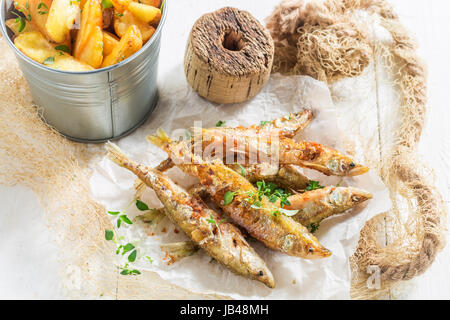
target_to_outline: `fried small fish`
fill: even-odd
[[[262,242],[268,247],[290,255],[310,259],[329,257],[332,253],[319,243],[317,239],[302,225],[280,212],[280,208],[270,201],[264,196],[258,197],[256,188],[244,177],[217,161],[210,163],[193,154],[190,147],[186,144],[172,141],[162,130],[158,130],[157,134],[146,137],[149,141],[167,152],[169,156],[181,170],[199,178],[200,182],[206,189],[213,199],[234,222],[245,229],[254,238]]]
[[[336,187],[330,186],[306,192],[305,193],[292,195],[288,198],[290,205],[283,208],[290,210],[300,210],[297,214],[292,218],[306,226],[319,222],[333,215],[342,213],[371,198],[373,195],[363,190],[351,187]]]
[[[117,146],[111,143],[107,143],[108,157],[120,166],[131,171],[148,186],[152,188],[164,206],[166,214],[170,220],[179,226],[195,243],[212,257],[235,273],[261,282],[271,288],[276,285],[272,274],[262,259],[246,241],[239,229],[232,224],[223,220],[219,214],[207,207],[199,197],[190,194],[172,181],[165,175],[158,171],[137,163],[125,156]]]
[[[336,150],[315,142],[301,141],[297,142],[290,138],[280,136],[273,132],[263,133],[255,133],[251,130],[246,131],[242,129],[238,132],[232,128],[212,128],[208,129],[194,128],[194,150],[202,149],[203,153],[203,158],[222,158],[225,164],[231,164],[235,162],[249,164],[257,164],[265,162],[282,166],[287,165],[295,165],[316,170],[328,175],[343,176],[354,176],[366,173],[369,169],[357,163],[349,157]]]
[[[313,112],[308,109],[303,109],[302,111],[294,113],[289,113],[289,114],[271,121],[261,121],[259,125],[253,125],[249,127],[239,126],[231,128],[227,127],[216,127],[215,129],[220,131],[222,130],[233,129],[233,132],[237,135],[256,135],[273,131],[276,131],[279,136],[288,138],[292,138],[310,124],[313,118]]]

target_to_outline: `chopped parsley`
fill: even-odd
[[[251,191],[246,193],[249,197],[244,200],[249,203],[251,208],[256,209],[262,209],[266,210],[262,205],[262,200],[264,196],[272,203],[280,202],[280,207],[271,213],[276,216],[281,213],[287,216],[292,216],[298,213],[299,210],[291,210],[283,209],[284,206],[289,206],[290,204],[288,198],[291,194],[285,190],[281,188],[276,184],[272,182],[267,183],[263,180],[256,182],[257,190],[256,192]]]
[[[264,126],[271,123],[271,121],[261,121],[260,124],[261,127],[265,127]]]
[[[136,199],[136,207],[141,211],[145,211],[149,210],[149,208],[147,204],[142,201],[138,199]]]
[[[59,45],[54,48],[57,50],[62,51],[68,53],[70,53],[70,50],[68,46],[63,44],[64,45]]]
[[[105,230],[105,239],[109,241],[113,239],[114,237],[114,232],[111,230]]]
[[[313,233],[314,233],[318,230],[320,223],[311,223],[309,226],[310,232]]]
[[[16,23],[19,23],[19,27],[18,31],[19,33],[23,31],[26,25],[26,20],[21,16],[20,15],[13,11],[12,13],[17,16],[15,20]]]
[[[227,221],[226,219],[223,219],[218,222],[217,222],[212,214],[210,214],[210,218],[205,220],[207,221],[207,222],[217,226]]]
[[[111,0],[103,0],[101,1],[102,7],[103,12],[106,9],[113,7],[113,4]]]
[[[41,1],[38,5],[37,8],[39,10],[38,13],[40,15],[48,14],[48,8],[46,4]],[[41,10],[39,9],[43,8],[45,9]]]
[[[126,214],[121,214],[121,212],[119,211],[108,211],[108,215],[109,214],[113,216],[118,216],[116,222],[117,228],[121,228],[119,227],[122,225],[122,221],[123,222],[130,225],[133,224],[131,220],[130,220]]]
[[[246,171],[242,165],[240,164],[238,164],[240,168],[241,175],[244,177],[246,176]]]
[[[53,56],[54,57],[49,57],[44,60],[43,63],[45,65],[52,65],[55,61],[55,57]]]
[[[224,205],[226,205],[230,204],[233,200],[236,193],[236,192],[227,191],[224,196]]]
[[[306,191],[310,191],[318,189],[324,188],[324,186],[321,186],[319,183],[319,181],[310,180],[307,187],[306,186]]]
[[[221,127],[227,122],[225,121],[219,120],[216,124],[216,127]]]

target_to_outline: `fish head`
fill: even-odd
[[[288,252],[292,250],[286,250],[286,240],[290,239],[291,245],[292,245],[290,249],[293,249],[298,252],[301,252],[301,256],[306,259],[318,259],[325,258],[331,256],[331,251],[324,247],[318,240],[315,236],[308,232],[303,232],[300,239],[293,235],[288,235],[283,237],[284,242],[283,245],[284,252]]]
[[[327,161],[326,166],[329,169],[333,175],[340,176],[354,176],[361,175],[369,171],[369,168],[359,164],[355,163],[351,158],[341,155],[337,155],[332,157]]]
[[[367,200],[372,198],[372,194],[363,190],[357,188],[349,187],[337,187],[331,192],[330,198],[334,205],[338,207],[342,208],[342,210],[346,210],[352,208],[361,203]]]
[[[350,196],[348,200],[352,205],[355,205],[363,202],[372,198],[373,197],[372,194],[361,189],[351,187],[347,188],[350,190]]]
[[[306,246],[306,254],[305,258],[308,259],[318,259],[325,258],[331,256],[332,252],[326,248],[316,240],[315,240]]]

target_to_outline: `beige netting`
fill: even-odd
[[[327,0],[323,2],[316,1],[305,3],[301,0],[283,0],[266,22],[275,41],[276,49],[274,65],[274,71],[286,74],[305,74],[330,83],[341,78],[360,75],[371,59],[378,60],[388,67],[394,78],[394,83],[401,95],[401,104],[396,108],[401,120],[391,148],[384,157],[381,167],[381,175],[390,190],[393,209],[370,220],[363,228],[356,252],[351,259],[353,275],[352,298],[365,298],[386,297],[386,292],[402,280],[409,280],[422,273],[430,266],[439,250],[444,246],[443,233],[445,226],[446,211],[439,193],[433,185],[431,172],[419,161],[415,149],[421,135],[426,113],[426,74],[424,66],[416,54],[416,45],[413,39],[401,24],[389,4],[383,0]],[[382,26],[392,35],[393,43],[388,45],[376,42],[369,37],[366,25],[357,23],[358,19],[353,19],[359,12],[378,15]],[[376,266],[380,267],[381,285],[380,290],[369,290],[365,284],[369,276],[366,271],[369,266]],[[383,226],[390,226],[388,244],[379,242],[379,233]]]

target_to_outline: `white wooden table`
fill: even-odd
[[[50,299],[63,298],[57,271],[58,255],[57,246],[51,241],[52,237],[45,225],[44,212],[38,200],[30,190],[20,186],[9,188],[0,186],[0,250],[1,254],[0,273],[0,298],[23,298],[27,299],[42,298]],[[429,74],[429,92],[428,121],[420,146],[421,153],[430,166],[436,171],[437,185],[442,192],[447,206],[450,202],[450,120],[449,99],[450,85],[448,79],[450,72],[450,38],[448,34],[450,27],[450,2],[441,0],[422,1],[418,0],[391,0],[402,21],[416,36],[421,46],[420,54],[427,61]],[[169,19],[164,32],[165,37],[162,46],[162,53],[170,40],[170,34],[188,32],[177,28],[176,17],[183,18],[198,11],[197,15],[227,5],[234,6],[251,11],[260,21],[269,14],[278,1],[274,0],[259,1],[255,0],[236,1],[214,0],[198,0],[190,2],[189,7],[183,14],[175,13],[177,6],[182,5],[180,0],[172,0],[171,6],[173,19]],[[432,267],[422,276],[415,280],[415,286],[407,292],[405,298],[412,299],[450,299],[450,247],[447,246],[438,256]]]

